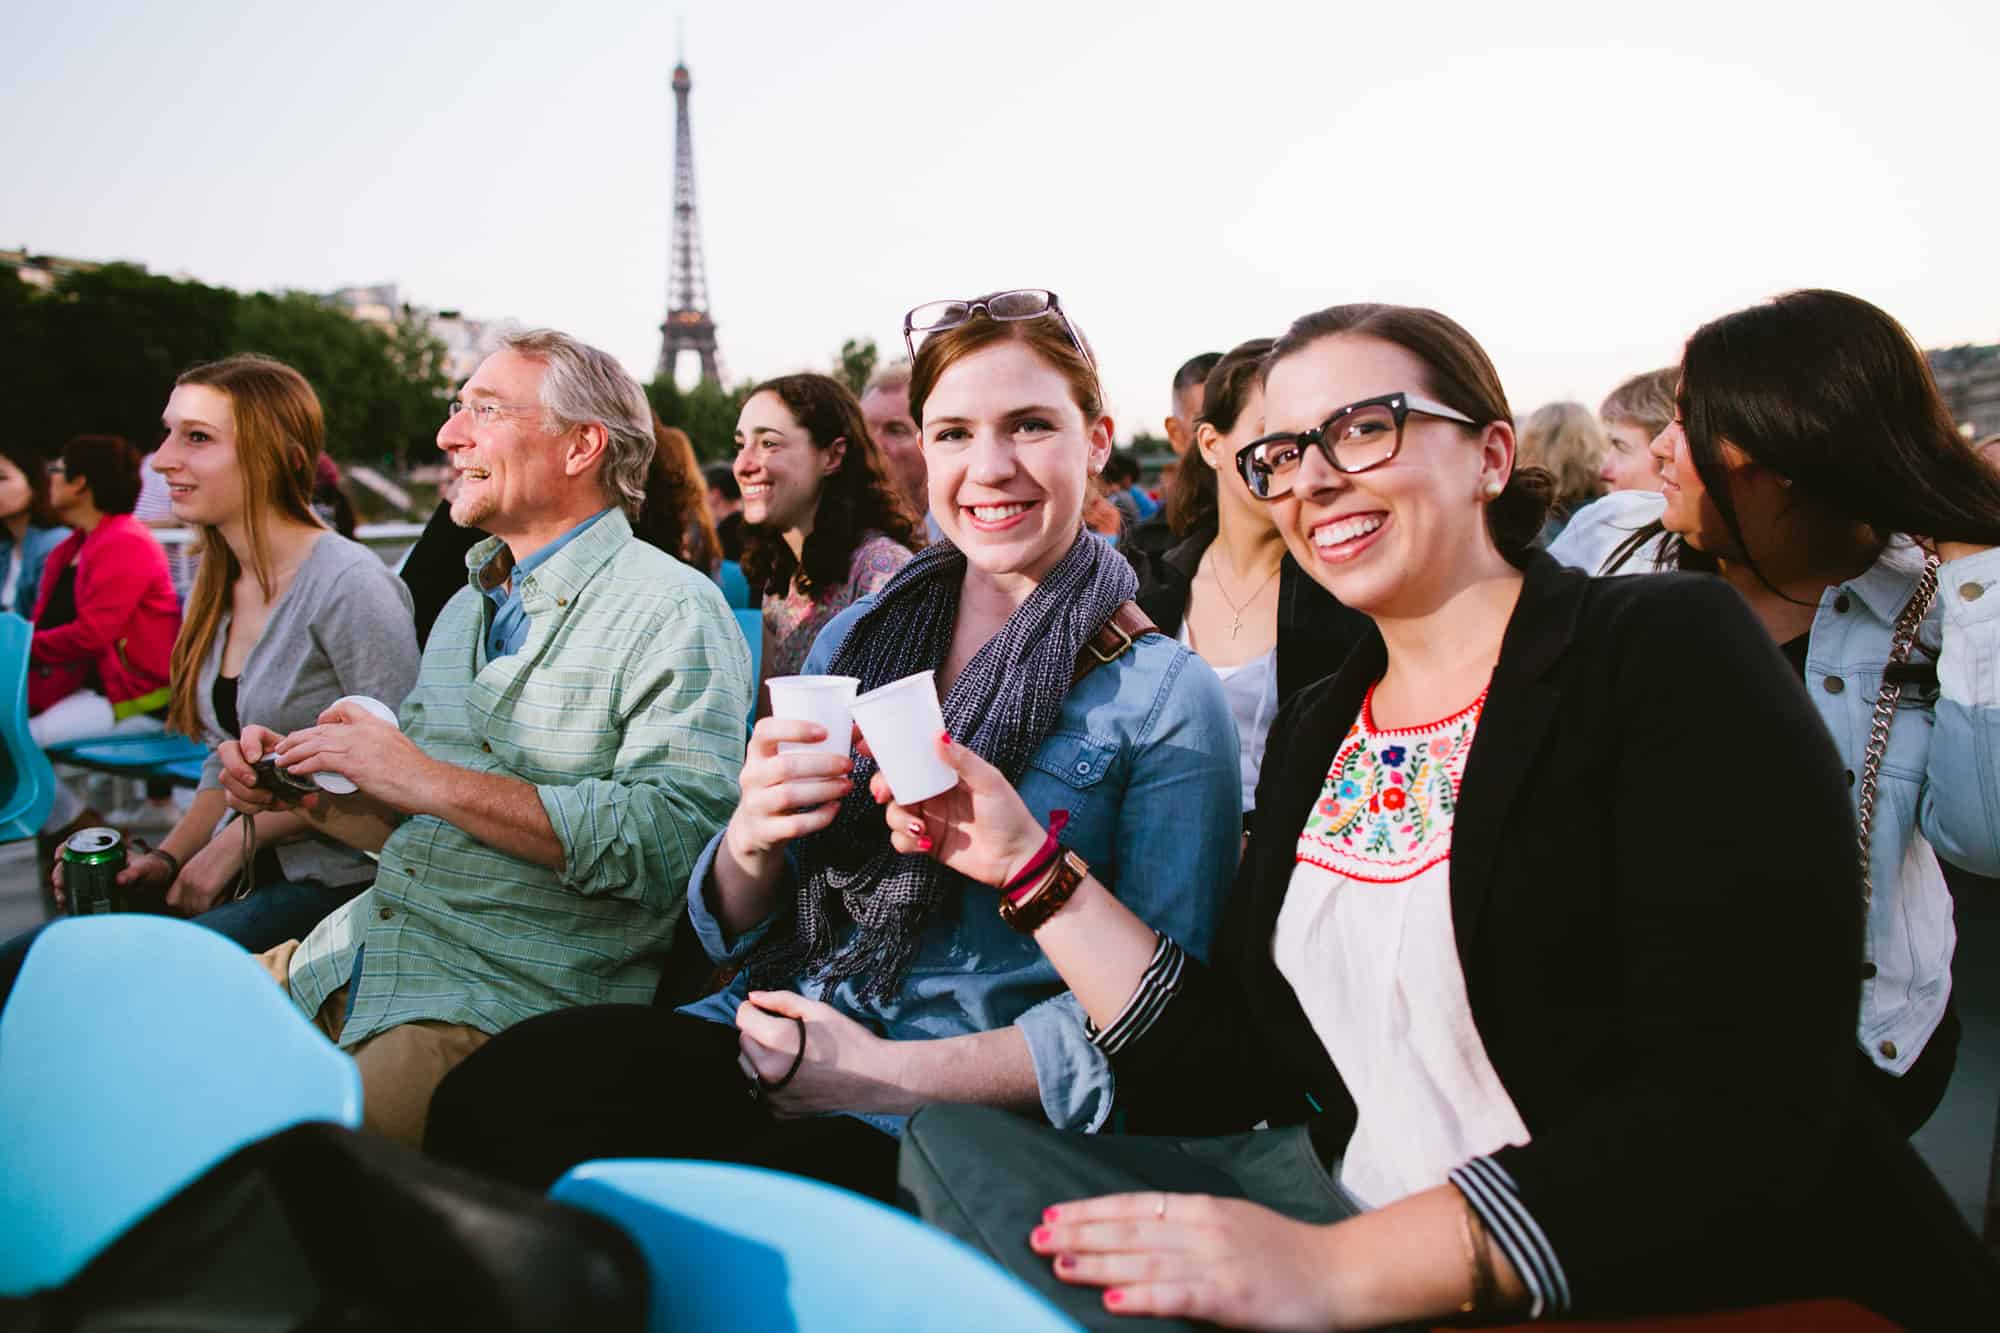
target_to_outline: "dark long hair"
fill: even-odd
[[[1203,408],[1196,425],[1205,422],[1224,435],[1235,429],[1251,389],[1259,383],[1261,360],[1276,344],[1272,338],[1258,338],[1243,342],[1218,359],[1206,377]],[[1168,502],[1168,522],[1177,537],[1185,537],[1200,528],[1216,525],[1218,505],[1216,468],[1211,467],[1192,440],[1176,464]]]
[[[1726,441],[1792,484],[1793,493],[1876,530],[1884,539],[1897,533],[1990,545],[2000,544],[2000,477],[1957,431],[1918,346],[1898,321],[1866,301],[1834,290],[1800,290],[1710,321],[1688,338],[1676,401],[1691,460],[1745,566],[1758,573],[1753,547],[1740,525],[1721,448]],[[1666,544],[1667,561],[1683,569],[1715,570],[1717,560],[1674,536]],[[1634,535],[1606,563],[1612,569],[1664,530],[1656,523]]]
[[[783,596],[794,584],[808,595],[843,585],[848,578],[853,554],[867,532],[876,531],[913,550],[924,545],[922,531],[868,431],[858,400],[844,384],[824,374],[802,373],[778,377],[759,384],[750,394],[773,393],[807,432],[814,448],[823,450],[842,440],[846,446],[840,465],[822,479],[812,527],[797,558],[779,531],[762,525],[746,525],[741,567],[751,587],[769,596]]]
[[[1369,303],[1336,306],[1298,318],[1263,360],[1263,371],[1325,337],[1347,335],[1371,337],[1401,347],[1425,366],[1425,383],[1412,387],[1471,418],[1482,427],[1497,421],[1513,422],[1513,415],[1497,373],[1486,353],[1468,331],[1443,314],[1425,308]],[[1501,494],[1486,505],[1485,520],[1499,553],[1517,568],[1526,566],[1551,506],[1555,479],[1544,468],[1515,466]]]
[[[706,482],[695,457],[689,437],[679,429],[664,425],[656,415],[653,420],[656,448],[645,479],[645,495],[634,533],[692,567],[713,577],[721,560],[720,543],[706,501]]]

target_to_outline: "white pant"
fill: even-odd
[[[164,731],[164,723],[156,716],[140,715],[115,720],[112,706],[106,697],[96,692],[84,690],[73,693],[28,720],[31,737],[38,746],[44,748],[90,737],[120,735],[156,734]]]

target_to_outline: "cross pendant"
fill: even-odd
[[[1237,613],[1234,617],[1232,623],[1231,636],[1232,640],[1237,639],[1242,623],[1241,614]]]

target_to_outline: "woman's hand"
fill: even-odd
[[[839,1111],[903,1114],[914,1109],[896,1083],[896,1043],[879,1037],[832,1006],[786,991],[752,991],[737,1011],[739,1066],[748,1078],[767,1084],[783,1081],[798,1057],[797,1072],[781,1087],[760,1094],[776,1116],[785,1120]],[[805,1041],[803,1058],[799,1058],[801,1031]]]
[[[958,785],[911,808],[894,802],[887,781],[878,771],[871,780],[871,795],[885,804],[892,845],[898,852],[925,854],[973,880],[997,888],[1009,882],[1042,847],[1047,833],[1001,772],[972,751],[940,733],[936,751],[960,777]]]
[[[1105,1288],[1104,1308],[1120,1314],[1174,1317],[1243,1329],[1320,1330],[1354,1326],[1344,1315],[1343,1267],[1334,1256],[1333,1227],[1302,1223],[1247,1201],[1156,1192],[1106,1196],[1052,1206],[1031,1234],[1030,1245],[1037,1253],[1052,1257],[1056,1276],[1064,1282]]]
[[[277,794],[259,786],[254,766],[286,739],[262,725],[252,724],[245,727],[237,740],[225,740],[216,750],[221,764],[220,779],[228,807],[247,817],[260,812],[289,807],[292,803],[280,799]]]
[[[171,869],[165,860],[146,852],[129,861],[126,867],[114,880],[120,889],[149,891],[157,895],[165,895],[173,880]],[[51,869],[50,880],[53,892],[53,899],[58,911],[66,911],[66,895],[63,884],[63,862],[59,852]]]
[[[725,832],[725,845],[740,866],[754,873],[768,865],[789,842],[828,827],[836,817],[840,800],[852,790],[850,756],[797,751],[780,754],[780,742],[817,742],[828,736],[825,727],[805,720],[764,717],[755,724],[740,778],[740,800]]]
[[[166,895],[166,906],[185,916],[195,916],[207,911],[239,882],[243,865],[242,831],[234,821],[187,860]],[[148,861],[159,864],[158,858],[147,857]]]

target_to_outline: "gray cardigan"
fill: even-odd
[[[416,681],[419,657],[409,589],[370,549],[328,531],[318,539],[277,604],[247,658],[239,678],[236,712],[243,725],[260,724],[282,735],[314,725],[320,712],[344,694],[368,695],[398,708]],[[372,881],[376,871],[368,856],[331,839],[314,835],[273,848],[288,880],[337,887]],[[197,708],[209,745],[227,740],[214,711],[213,693],[231,620],[226,609],[197,680]],[[212,754],[204,767],[200,788],[219,787],[220,759]]]

